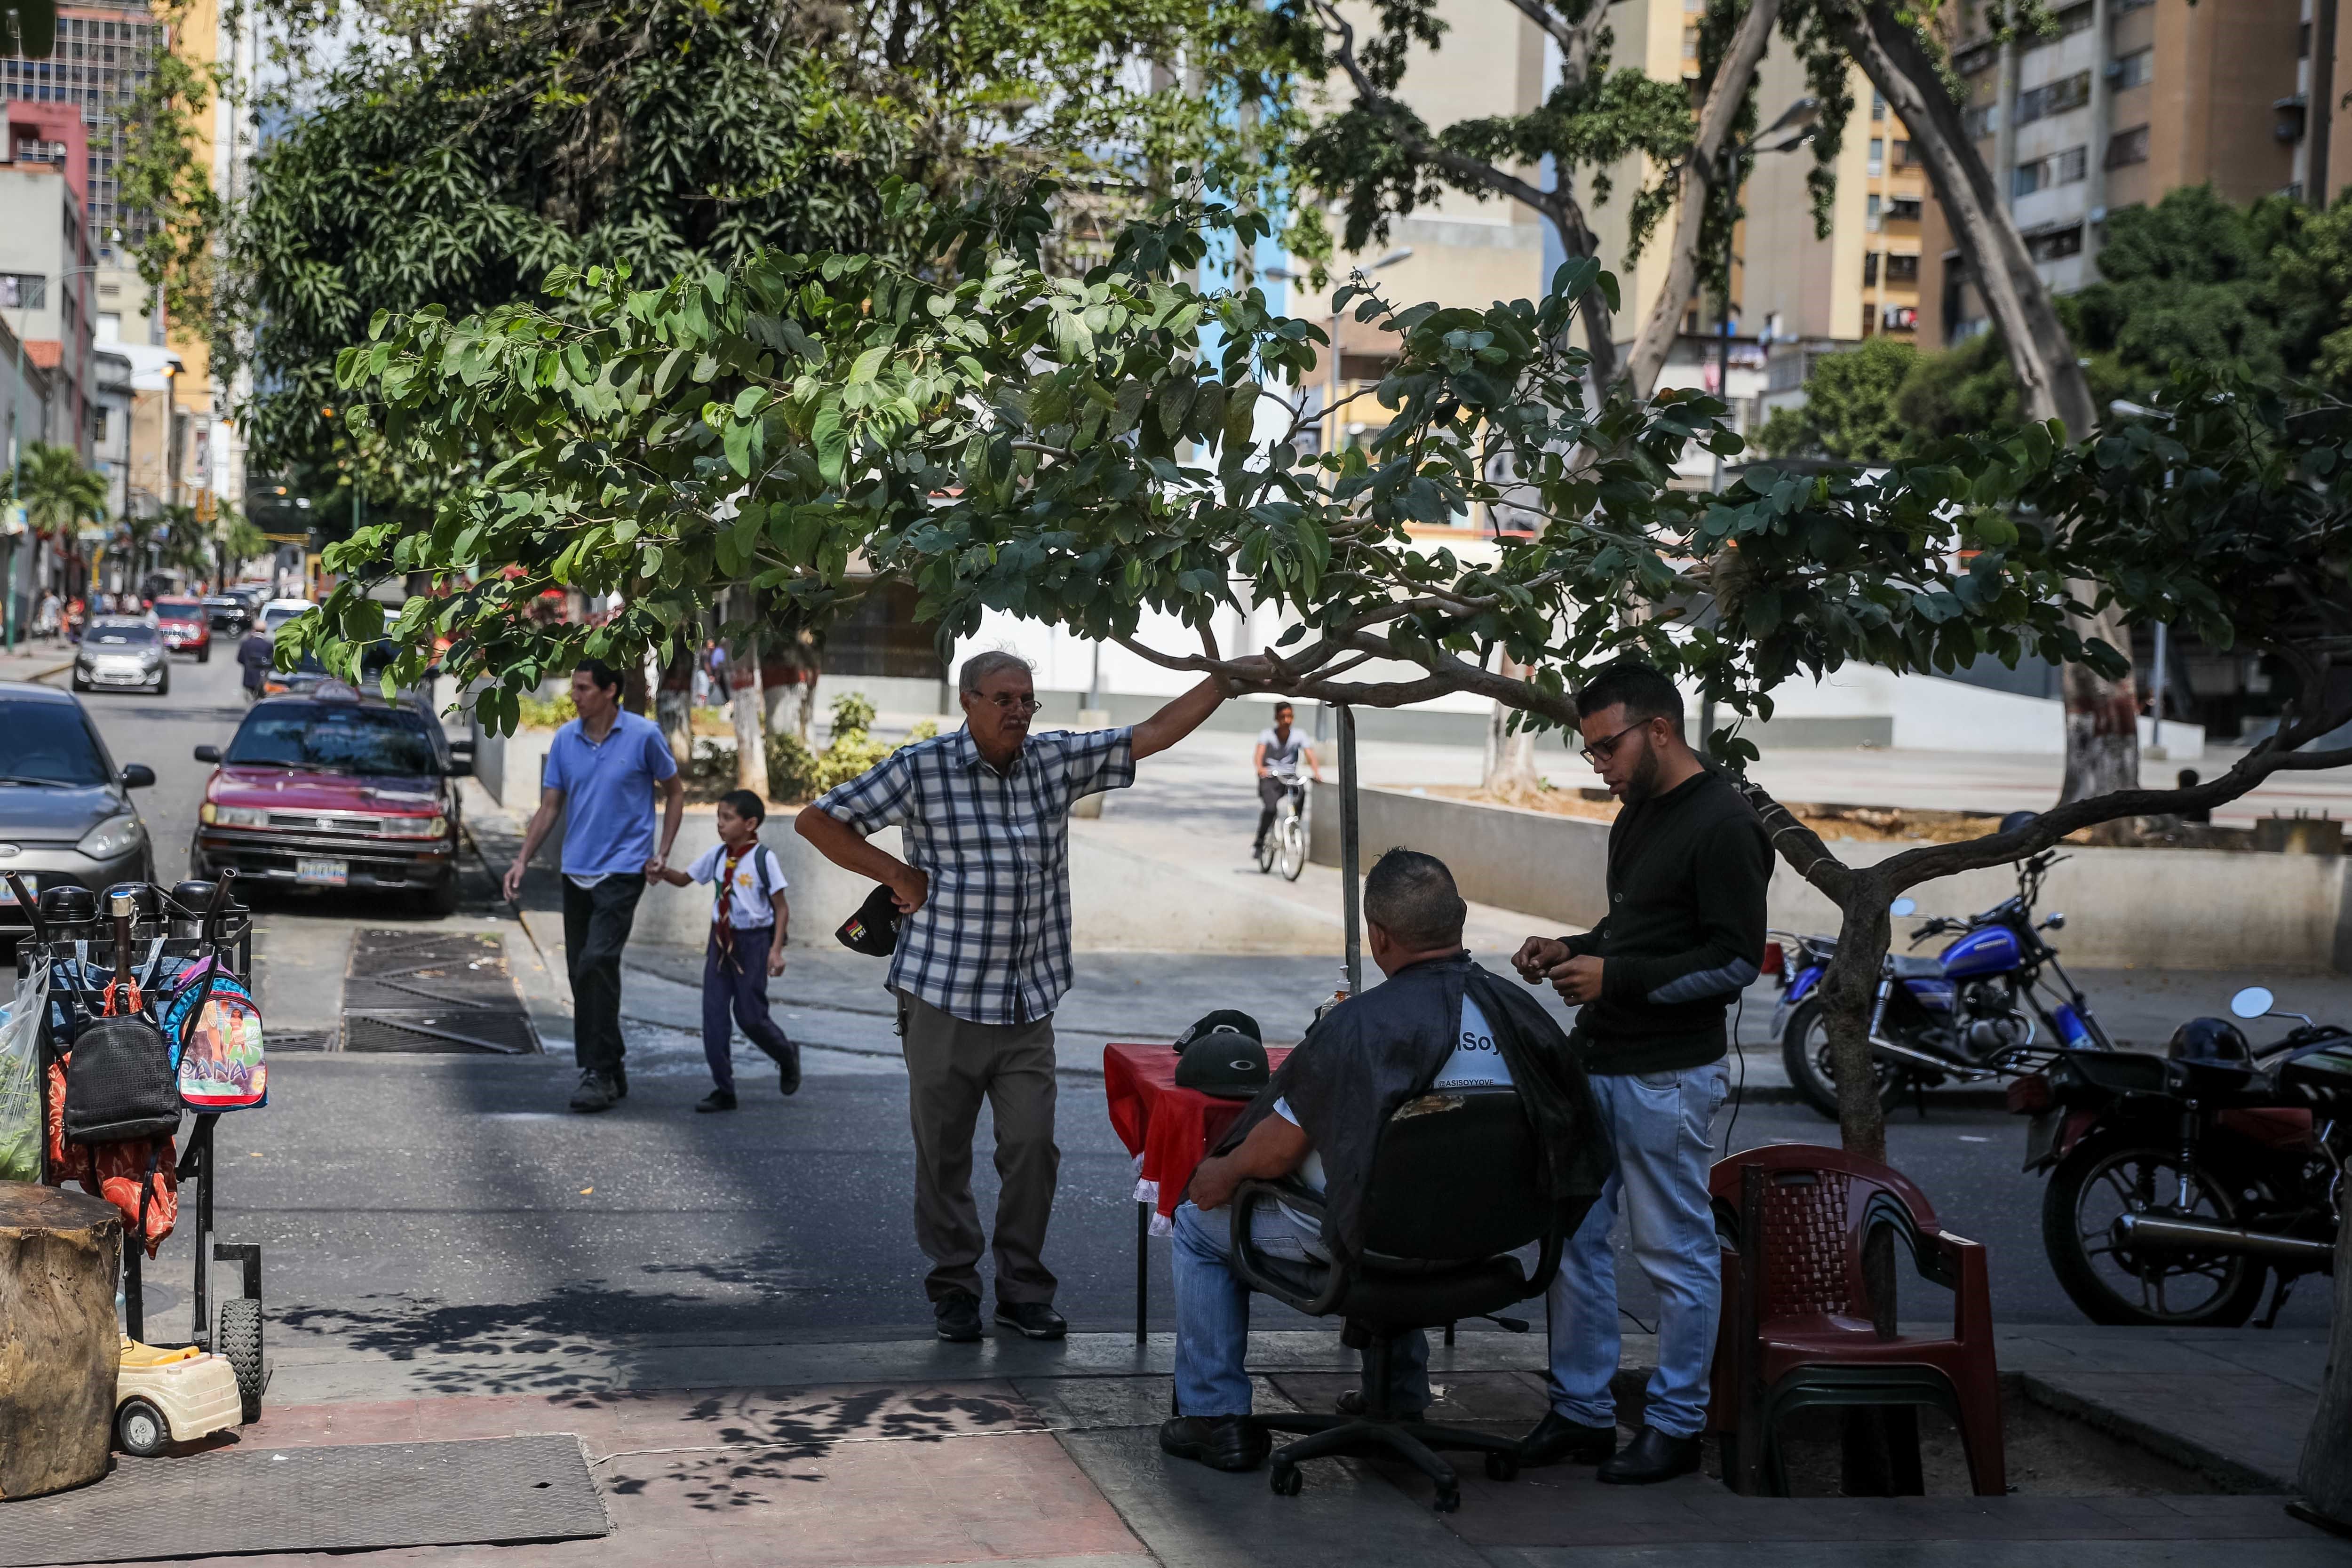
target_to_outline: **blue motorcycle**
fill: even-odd
[[[2035,919],[2034,909],[2044,876],[2062,857],[2047,851],[2021,863],[2018,894],[1973,917],[1931,917],[1911,932],[1911,945],[1955,932],[1959,935],[1933,958],[1889,954],[1883,965],[1870,1024],[1874,1068],[1882,1105],[1891,1108],[1907,1095],[1949,1082],[1982,1081],[2011,1074],[2050,1049],[2113,1049],[2083,993],[2065,973],[2042,932],[2063,929],[2063,913]],[[1766,967],[1777,970],[1782,989],[1774,1019],[1789,1078],[1804,1101],[1832,1121],[1837,1117],[1837,1089],[1824,1009],[1814,993],[1836,951],[1834,938],[1777,933]],[[1905,897],[1889,907],[1898,920],[1916,913],[1916,901]]]

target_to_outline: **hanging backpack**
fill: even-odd
[[[163,1007],[163,1030],[175,1065],[177,1092],[188,1107],[201,1113],[257,1107],[267,1103],[267,1070],[261,1015],[246,984],[209,958],[184,971],[179,986]]]
[[[108,981],[102,994],[102,1012],[78,1031],[68,1063],[63,1129],[67,1142],[88,1144],[171,1136],[178,1131],[184,1106],[175,1083],[170,1050],[161,1029],[143,1014],[144,999],[139,980]]]

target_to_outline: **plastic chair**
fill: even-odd
[[[1722,1436],[1726,1481],[1740,1492],[1787,1495],[1787,1477],[1776,1434],[1785,1416],[1804,1407],[1943,1408],[1960,1430],[1976,1495],[2007,1492],[1986,1249],[1943,1231],[1926,1195],[1901,1173],[1837,1149],[1784,1144],[1727,1157],[1713,1167],[1709,1182],[1719,1229],[1725,1237],[1723,1300],[1708,1428]],[[1921,1276],[1955,1291],[1954,1327],[1949,1338],[1905,1337],[1894,1331],[1892,1297],[1874,1311],[1863,1264],[1866,1242],[1883,1226],[1906,1244]]]

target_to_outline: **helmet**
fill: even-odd
[[[2252,1056],[2245,1034],[2229,1019],[2206,1016],[2190,1019],[2176,1028],[2168,1042],[2168,1055],[2171,1059],[2231,1065],[2251,1065]]]
[[[2040,814],[2030,810],[2018,810],[2007,814],[2000,818],[1997,830],[2000,835],[2017,831],[2035,821]]]

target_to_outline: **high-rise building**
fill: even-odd
[[[105,261],[124,255],[145,237],[145,217],[121,205],[120,169],[125,153],[124,113],[152,72],[155,52],[164,45],[164,27],[152,17],[144,0],[97,0],[59,6],[55,53],[46,61],[0,57],[0,99],[45,105],[68,105],[79,110],[89,140],[83,182],[85,211],[91,247]],[[111,237],[119,230],[124,237],[119,246]]]
[[[1967,121],[2046,286],[2063,294],[2094,280],[2109,213],[2156,201],[2175,188],[2204,184],[2235,204],[2276,193],[2296,194],[2312,143],[2306,123],[2314,0],[2233,0],[2223,5],[2180,0],[2079,0],[2053,11],[2054,31],[2025,41],[1996,42],[1985,31],[1985,7],[1968,8],[1954,47],[1953,62],[1967,89]],[[1990,324],[1939,209],[1928,204],[1920,289],[1930,321],[1927,342],[1938,346],[1962,340]]]

